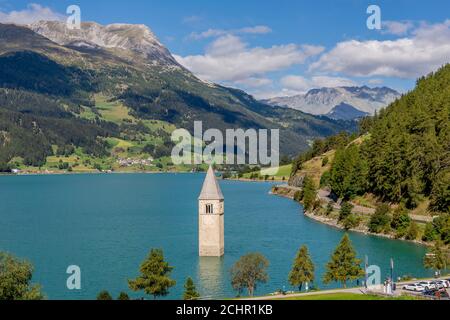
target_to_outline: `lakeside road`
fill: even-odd
[[[442,277],[438,279],[431,278],[429,279],[420,279],[397,283],[397,289],[393,296],[388,296],[383,294],[383,290],[369,290],[365,287],[361,287],[341,289],[336,289],[320,291],[300,293],[291,294],[283,295],[281,294],[241,299],[239,300],[249,301],[270,300],[274,300],[298,298],[304,298],[318,296],[318,295],[323,296],[337,294],[347,294],[370,295],[380,295],[393,298],[402,296],[403,295],[417,296],[420,297],[420,293],[413,292],[404,290],[401,288],[405,285],[421,281],[427,281],[444,280],[450,277]],[[450,293],[450,289],[448,287],[446,291]]]

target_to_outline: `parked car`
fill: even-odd
[[[427,297],[431,297],[441,299],[449,299],[450,297],[448,293],[445,289],[432,289],[430,290],[425,290],[423,293],[423,295]]]
[[[408,284],[403,286],[403,290],[418,292],[423,292],[425,291],[425,287],[424,287],[418,283],[413,283],[415,284]]]
[[[431,282],[435,285],[436,289],[442,289],[446,288],[446,286],[444,282],[439,280],[438,280]]]
[[[437,282],[442,284],[445,288],[450,288],[450,281],[446,280],[438,280]]]
[[[437,289],[436,284],[433,283],[433,281],[423,281],[419,282],[420,283],[418,284],[422,286],[426,289],[424,290]]]

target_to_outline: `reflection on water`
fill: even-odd
[[[224,257],[201,257],[200,256],[198,266],[199,291],[203,299],[209,299],[224,296],[220,294],[223,292],[224,283],[224,279],[223,274],[229,270],[225,270],[224,261]]]

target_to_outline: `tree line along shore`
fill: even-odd
[[[0,252],[0,301],[27,300],[42,300],[47,299],[40,285],[32,282],[33,274],[33,265],[27,261],[17,258],[10,254]],[[128,290],[132,292],[141,292],[145,295],[140,299],[151,298],[155,300],[169,295],[171,288],[178,284],[170,275],[174,269],[165,258],[162,249],[151,249],[148,255],[139,268],[139,274],[136,278],[128,280]],[[331,254],[329,261],[326,265],[324,274],[320,275],[324,284],[339,283],[344,289],[353,282],[363,283],[366,273],[362,265],[362,260],[358,258],[349,236],[345,234],[336,248]],[[253,297],[258,286],[270,281],[268,270],[270,262],[262,253],[255,252],[244,255],[229,269],[230,283],[238,298],[244,296]],[[307,246],[302,245],[295,255],[290,272],[286,276],[286,281],[300,292],[304,290],[316,291],[320,289],[313,285],[317,279],[316,268]],[[449,258],[440,243],[436,241],[436,244],[424,258],[423,262],[425,268],[435,271],[439,274],[446,269],[449,262]],[[199,292],[192,278],[188,277],[183,285],[184,291],[180,299],[187,300],[196,300],[201,299],[207,294]],[[106,290],[101,290],[97,296],[96,300],[113,300],[112,295]],[[125,290],[118,294],[117,300],[131,300],[130,296]],[[286,294],[280,287],[280,294]]]

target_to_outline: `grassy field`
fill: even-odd
[[[331,169],[331,163],[333,162],[335,155],[335,150],[328,152],[323,155],[316,157],[304,163],[302,169],[297,175],[307,175],[313,179],[317,188],[320,186],[320,181],[323,174],[327,171]],[[328,158],[328,164],[323,165],[325,158]]]
[[[315,183],[318,189],[320,185],[320,181],[323,174],[331,168],[331,164],[334,159],[335,151],[333,150],[321,156],[312,159],[304,163],[302,170],[297,173],[299,175],[307,175],[311,177]],[[291,174],[292,168],[292,164],[279,167],[278,173],[274,176],[276,181],[285,181],[289,180]],[[259,180],[265,176],[265,175],[269,175],[269,181],[272,177],[270,170],[272,169],[261,169],[263,170],[245,174],[242,178],[249,179],[257,177],[256,180]],[[323,165],[325,157],[329,159],[327,165]]]
[[[102,116],[102,118],[108,121],[116,123],[122,123],[124,119],[132,121],[135,119],[129,113],[128,108],[124,106],[121,102],[117,101],[108,101],[108,98],[100,95],[95,95],[96,108]]]
[[[259,180],[259,178],[263,178],[267,175],[269,176],[269,180],[271,180],[273,176],[275,180],[279,181],[283,180],[287,181],[289,179],[291,172],[292,168],[292,164],[288,164],[290,165],[280,166],[277,172],[274,176],[273,173],[274,169],[262,169],[261,171],[257,171],[245,174],[243,176],[244,179],[251,179],[251,177],[257,175]]]
[[[316,301],[357,301],[355,300],[364,301],[387,300],[417,300],[417,298],[409,296],[404,296],[393,298],[379,296],[358,294],[350,293],[336,293],[332,294],[320,294],[307,296],[287,298],[278,300],[293,300]]]

